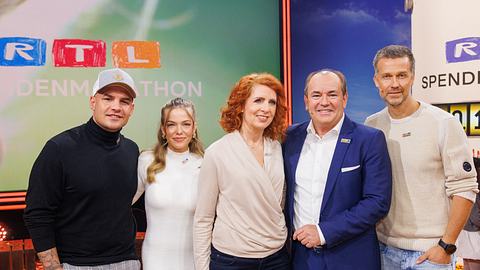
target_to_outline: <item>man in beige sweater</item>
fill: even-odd
[[[386,135],[389,154],[392,163],[393,185],[392,201],[389,214],[376,226],[382,255],[382,269],[454,269],[455,242],[468,216],[478,190],[471,151],[467,145],[467,138],[460,123],[453,116],[438,108],[417,100],[411,96],[411,90],[414,80],[414,70],[415,60],[409,48],[396,45],[390,45],[378,51],[373,61],[375,70],[374,81],[381,97],[385,100],[387,107],[381,111],[367,118],[366,124],[382,130]]]

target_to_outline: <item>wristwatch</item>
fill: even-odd
[[[438,245],[442,247],[445,251],[446,253],[450,255],[454,253],[457,249],[456,245],[452,244],[449,244],[445,243],[441,238],[438,243]]]

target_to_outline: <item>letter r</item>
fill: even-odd
[[[0,56],[0,66],[41,66],[45,64],[46,43],[44,40],[25,37],[6,37],[4,38],[0,38],[0,52],[3,52]]]
[[[463,52],[464,52],[472,56],[474,56],[476,55],[475,51],[471,50],[471,49],[476,47],[478,46],[476,43],[472,42],[462,42],[464,43],[459,43],[455,45],[455,48],[454,57],[457,58],[461,57],[462,53]]]

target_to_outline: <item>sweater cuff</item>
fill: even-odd
[[[462,192],[451,195],[453,196],[451,197],[456,196],[462,197],[472,202],[473,203],[475,203],[476,199],[476,195],[478,195],[473,191],[464,191],[466,192]]]
[[[30,229],[29,232],[36,252],[42,252],[55,247],[56,246],[55,241],[55,236],[54,232],[47,228],[37,228],[35,229]]]

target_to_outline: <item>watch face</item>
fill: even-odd
[[[457,249],[455,245],[451,244],[447,244],[445,248],[446,253],[449,254],[453,254],[456,250]]]
[[[445,251],[446,253],[450,255],[451,254],[455,253],[455,252],[457,248],[454,244],[448,244],[442,241],[442,239],[440,239],[438,243]]]

